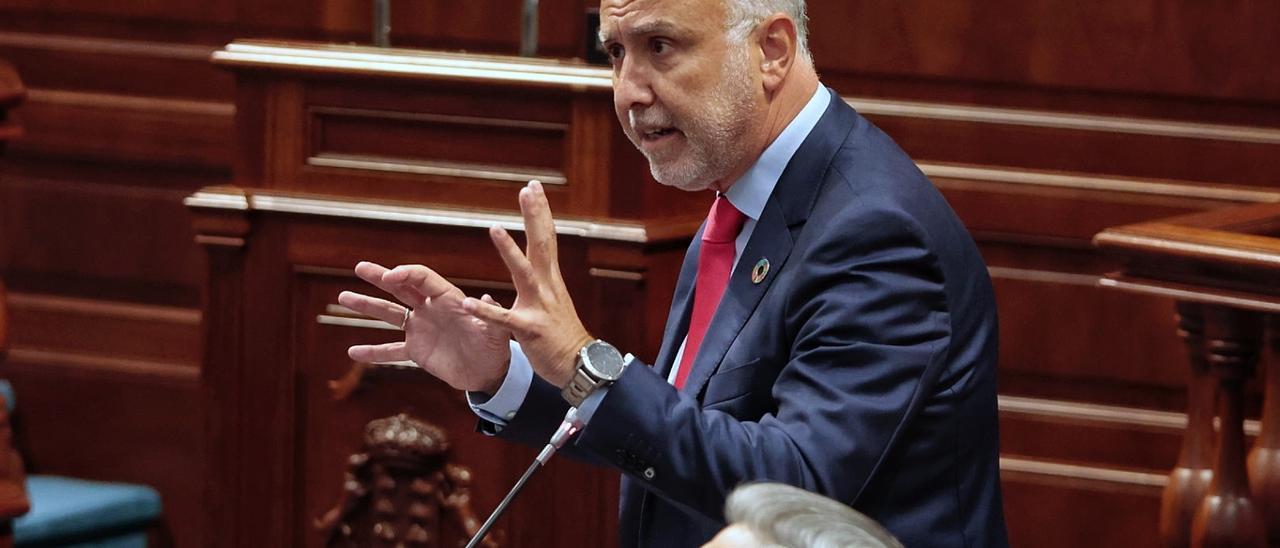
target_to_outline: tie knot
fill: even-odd
[[[718,195],[709,213],[706,227],[702,236],[702,241],[713,242],[731,242],[735,240],[745,221],[745,215],[739,211],[722,195]]]

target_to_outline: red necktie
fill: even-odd
[[[674,385],[679,389],[684,386],[704,336],[728,283],[733,264],[736,238],[745,221],[745,216],[740,212],[722,195],[718,195],[709,213],[699,252],[697,276],[695,282],[694,303],[687,338]]]

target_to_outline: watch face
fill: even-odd
[[[623,360],[618,350],[611,345],[602,341],[596,341],[584,347],[584,364],[594,373],[601,378],[609,380],[618,380],[623,370]]]

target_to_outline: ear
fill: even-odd
[[[794,22],[783,13],[777,13],[763,20],[757,28],[757,40],[761,53],[760,66],[762,77],[762,83],[767,94],[772,95],[782,84],[795,62],[797,53],[797,32]]]

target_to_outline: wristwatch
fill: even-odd
[[[576,361],[576,371],[571,381],[562,391],[561,395],[570,405],[576,408],[592,393],[602,387],[611,384],[620,378],[625,367],[624,359],[617,349],[608,343],[598,339],[585,345],[579,352]]]

